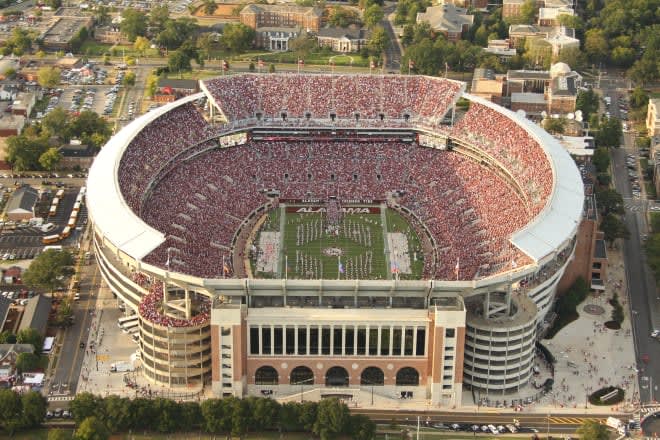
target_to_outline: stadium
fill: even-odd
[[[88,179],[87,203],[94,230],[95,253],[104,279],[118,298],[138,315],[142,373],[152,382],[173,387],[209,386],[217,396],[267,395],[282,399],[319,399],[332,395],[357,402],[411,399],[460,407],[464,389],[485,394],[520,394],[529,383],[535,358],[537,331],[552,304],[558,282],[572,258],[584,199],[581,178],[573,161],[553,137],[520,115],[466,93],[463,82],[412,75],[292,74],[234,74],[200,82],[201,92],[152,110],[123,128],[106,144],[92,166]]]

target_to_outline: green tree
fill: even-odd
[[[66,284],[66,279],[74,273],[72,266],[74,262],[72,255],[66,250],[58,250],[50,249],[40,254],[31,264],[24,274],[23,278],[23,282],[27,285],[40,287],[51,291],[58,287],[62,287]]]
[[[596,168],[598,173],[607,173],[609,170],[610,162],[610,158],[609,149],[602,147],[600,147],[595,150],[592,158],[592,162]]]
[[[47,440],[71,440],[72,436],[67,432],[61,429],[57,428],[52,428],[48,430]]]
[[[135,50],[141,55],[143,55],[150,46],[150,42],[147,38],[142,36],[137,36],[133,44],[134,51]]]
[[[73,323],[73,311],[71,301],[67,298],[62,301],[59,306],[57,312],[55,319],[53,324],[61,328],[65,328],[71,326]]]
[[[584,49],[589,60],[594,63],[598,63],[608,59],[609,51],[609,46],[605,32],[601,29],[594,28],[587,31],[585,37]]]
[[[78,116],[72,119],[68,125],[66,130],[66,134],[69,139],[76,138],[80,139],[82,142],[98,148],[109,139],[111,132],[111,126],[105,119],[96,113],[91,111],[86,110],[81,112]]]
[[[146,36],[147,22],[146,14],[133,8],[128,8],[123,10],[122,15],[122,20],[120,27],[121,32],[126,36],[129,41],[135,41],[138,36]]]
[[[348,427],[348,433],[352,439],[357,440],[371,440],[375,438],[376,434],[376,424],[370,419],[364,415],[359,414],[357,415],[350,416]]]
[[[252,44],[255,38],[256,34],[255,30],[241,23],[229,23],[224,26],[221,42],[223,46],[230,52],[235,53],[241,53],[248,49]]]
[[[589,420],[584,422],[576,431],[578,435],[581,440],[606,440],[610,438],[609,432],[606,426],[596,421]]]
[[[225,400],[225,404],[229,406],[231,417],[231,435],[241,438],[247,433],[250,419],[249,408],[247,401],[240,399],[230,398]]]
[[[101,420],[111,432],[118,432],[130,430],[132,424],[131,403],[130,399],[121,397],[114,395],[110,395],[103,399],[103,412],[102,410]]]
[[[45,418],[48,403],[46,398],[39,393],[34,391],[29,391],[21,396],[22,409],[23,415],[23,426],[28,429],[39,427]],[[36,357],[38,362],[38,355],[32,355]]]
[[[68,113],[63,108],[59,107],[55,107],[53,110],[43,117],[41,125],[43,129],[47,131],[50,136],[62,136],[68,123]]]
[[[56,147],[51,147],[42,154],[38,159],[39,163],[43,169],[50,171],[56,168],[62,160],[63,156]]]
[[[188,71],[192,71],[191,59],[187,52],[182,50],[177,50],[170,53],[168,57],[168,68],[169,72],[175,73],[179,73]]]
[[[217,6],[214,0],[204,0],[203,3],[203,9],[206,15],[213,15],[215,11],[217,8]]]
[[[333,6],[330,10],[328,17],[328,23],[332,26],[338,27],[345,28],[352,24],[359,24],[360,22],[359,15],[355,10],[346,8],[339,6]]]
[[[25,130],[21,135],[7,137],[6,146],[6,160],[12,165],[13,169],[19,171],[39,169],[39,158],[47,148],[47,139],[43,137],[29,137]]]
[[[345,404],[341,403],[338,399],[324,399],[318,404],[317,417],[313,427],[313,432],[321,438],[321,440],[326,440],[334,438],[340,435],[346,430],[350,417],[348,409]]]
[[[615,240],[620,238],[627,239],[629,238],[630,234],[628,229],[624,222],[620,218],[620,217],[611,213],[609,213],[603,217],[601,221],[600,228],[603,233],[605,241],[612,245]]]
[[[382,26],[376,26],[372,31],[369,39],[367,43],[367,46],[370,52],[375,56],[380,56],[385,50],[389,45],[389,36],[385,30]]]
[[[275,64],[271,63],[269,66],[269,68],[268,72],[271,73],[275,73],[276,69]]]
[[[153,405],[157,415],[156,428],[158,432],[167,433],[175,431],[179,425],[180,417],[180,408],[178,404],[172,400],[168,399],[158,398],[153,400]]]
[[[623,67],[630,67],[636,59],[636,54],[635,49],[628,47],[616,47],[611,50],[610,56],[612,63],[618,66]]]
[[[278,402],[272,399],[256,398],[249,398],[247,401],[249,408],[252,422],[251,426],[254,431],[261,431],[274,429],[280,407]]]
[[[219,399],[207,399],[202,402],[200,406],[204,427],[207,432],[217,434],[225,431],[224,420],[228,418],[224,411],[223,401]]]
[[[170,12],[168,7],[165,3],[161,5],[152,8],[149,14],[149,23],[154,33],[158,33],[164,29],[165,25],[170,20]]]
[[[60,84],[60,76],[61,72],[59,68],[53,67],[41,67],[37,72],[37,78],[38,82],[42,87],[47,88],[53,88]]]
[[[600,122],[598,132],[595,137],[596,144],[599,146],[610,147],[620,147],[623,134],[622,124],[620,120],[616,118],[603,118]]]
[[[20,398],[17,393],[9,389],[0,389],[0,428],[11,436],[12,436],[14,432],[22,427],[23,423],[22,416],[22,403]]]
[[[27,328],[20,330],[17,334],[17,343],[24,344],[31,344],[34,348],[36,353],[41,353],[43,346],[43,336],[36,329],[32,328]]]
[[[384,15],[383,8],[377,4],[373,4],[366,9],[363,14],[363,20],[365,25],[370,29],[371,29],[378,25],[383,19]]]
[[[85,419],[79,425],[74,434],[74,440],[106,440],[110,437],[110,433],[105,425],[100,420],[93,416]]]
[[[94,18],[97,25],[101,26],[106,25],[110,23],[111,19],[108,6],[103,5],[99,5],[95,7]]]
[[[149,96],[152,97],[155,95],[158,89],[158,83],[159,79],[157,75],[152,74],[148,76],[146,83],[146,89]]]
[[[185,432],[191,432],[198,429],[202,425],[203,421],[200,404],[196,402],[184,402],[180,404],[180,414],[178,426],[178,430]]]
[[[29,353],[21,353],[17,356],[16,361],[16,368],[19,373],[30,372],[36,370],[40,365],[40,357],[33,353]]]
[[[169,50],[180,49],[184,42],[190,41],[195,32],[198,30],[197,20],[189,17],[181,17],[175,20],[168,20],[165,24],[164,29],[156,36],[155,40],[161,47],[165,47]]]
[[[402,60],[401,67],[402,72],[407,73],[409,66],[409,62],[412,61],[414,65],[412,71],[418,73],[426,75],[437,75],[442,65],[444,68],[442,52],[430,39],[424,39],[420,42],[409,46],[405,52]]]
[[[289,42],[289,49],[295,53],[299,58],[304,58],[308,56],[311,52],[318,48],[318,40],[311,35],[302,32],[299,36]]]
[[[620,193],[619,193],[614,189],[606,188],[601,190],[597,191],[596,196],[597,203],[603,216],[610,214],[623,214],[623,199]]]
[[[548,133],[557,134],[562,134],[565,132],[567,121],[565,118],[546,118],[543,122],[543,126]]]
[[[630,96],[630,104],[632,108],[637,109],[643,108],[646,109],[649,101],[649,97],[646,91],[640,87],[635,87],[632,92]]]
[[[16,343],[16,336],[11,332],[12,331],[6,330],[1,333],[0,334],[0,344],[11,344]]]
[[[583,120],[588,121],[590,116],[598,112],[599,106],[599,99],[598,94],[593,91],[593,89],[587,89],[586,91],[584,90],[579,91],[576,100],[576,110],[581,110],[583,115]]]
[[[532,24],[534,20],[536,13],[536,4],[535,0],[525,0],[521,7],[519,16],[517,22],[527,24]]]

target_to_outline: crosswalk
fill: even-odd
[[[601,422],[605,419],[594,417],[559,417],[554,416],[550,417],[550,423],[555,424],[579,425],[580,425],[586,421],[592,421]]]
[[[642,417],[647,415],[650,414],[660,412],[660,404],[655,404],[653,405],[649,405],[641,407],[640,410]]]
[[[624,204],[624,206],[625,210],[629,211],[636,212],[644,210],[644,207],[638,204]]]

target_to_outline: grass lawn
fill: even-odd
[[[159,54],[158,50],[149,48],[142,54],[134,50],[132,45],[114,45],[101,43],[91,39],[87,39],[82,45],[79,52],[88,56],[101,56],[107,53],[112,56],[126,56],[139,57],[144,56],[153,57],[157,57]]]
[[[331,58],[337,66],[369,67],[369,60],[357,54],[346,55],[323,51],[311,53],[303,57],[305,64],[324,65],[329,65]],[[266,63],[298,63],[299,55],[294,52],[282,52],[270,53],[260,52],[258,53],[248,53],[235,58],[246,61],[261,59]]]

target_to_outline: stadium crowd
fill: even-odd
[[[150,285],[149,294],[145,295],[139,305],[139,313],[142,318],[154,324],[166,327],[184,327],[197,326],[207,323],[210,317],[210,300],[206,296],[193,293],[193,303],[195,304],[197,313],[189,319],[166,315],[163,311],[163,285],[162,281],[156,281]]]
[[[399,118],[408,112],[415,123],[438,124],[457,97],[461,84],[441,79],[411,76],[287,75],[250,75],[245,74],[206,81],[205,86],[230,119],[229,124],[210,124],[196,103],[186,103],[159,117],[138,133],[123,154],[118,171],[119,187],[128,205],[149,224],[166,235],[166,241],[145,259],[163,268],[167,262],[171,269],[204,277],[223,277],[234,272],[224,267],[231,262],[235,235],[252,211],[268,202],[264,190],[277,189],[281,198],[318,198],[385,199],[390,193],[401,194],[396,203],[409,209],[428,229],[438,250],[438,260],[425,258],[425,277],[470,279],[494,273],[509,265],[522,264],[526,258],[509,244],[510,234],[524,225],[542,210],[552,189],[553,173],[543,150],[523,128],[491,108],[474,102],[454,126],[437,129],[485,153],[510,171],[524,194],[524,201],[513,188],[491,170],[462,155],[398,142],[248,141],[245,146],[213,149],[219,136],[236,120],[253,118],[258,111],[275,120],[282,111],[293,118],[324,117],[333,112],[346,122],[359,113],[361,118]]]
[[[327,119],[334,113],[338,119],[353,119],[357,113],[359,118],[376,119],[381,117],[389,119],[403,119],[406,113],[412,120],[419,117],[431,120],[441,120],[456,98],[462,84],[450,80],[417,76],[393,75],[324,75],[314,74],[292,75],[256,75],[244,74],[205,80],[204,85],[229,120],[236,120],[254,118],[257,113],[261,113],[264,119],[280,119],[283,112],[290,118],[315,118]]]
[[[338,198],[383,199],[396,190],[404,194],[398,203],[409,208],[428,228],[441,249],[438,268],[427,267],[426,277],[455,278],[455,264],[459,262],[459,279],[469,279],[487,274],[520,257],[509,247],[508,236],[531,219],[529,211],[513,189],[488,169],[461,155],[402,143],[299,142],[253,141],[242,147],[214,150],[174,167],[153,190],[143,212],[145,221],[167,235],[166,242],[148,256],[146,260],[161,267],[168,260],[167,249],[172,248],[170,263],[175,270],[206,277],[223,277],[222,262],[230,253],[234,235],[250,212],[268,201],[262,189],[278,189],[282,199],[327,198],[335,194]]]

